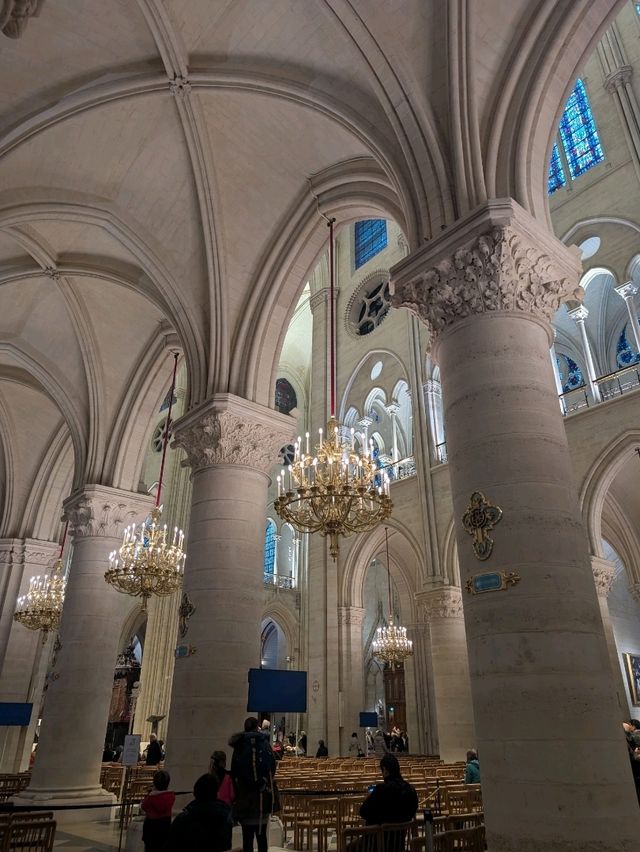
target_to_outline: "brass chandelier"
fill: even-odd
[[[385,539],[388,582],[389,610],[388,625],[377,627],[376,636],[372,643],[372,651],[373,655],[384,662],[389,664],[392,668],[404,662],[406,658],[413,655],[413,645],[412,640],[408,639],[406,628],[394,623],[389,562],[388,531],[385,527]]]
[[[42,631],[42,643],[46,643],[49,631],[55,631],[59,628],[65,593],[66,583],[62,558],[69,523],[66,524],[58,558],[55,562],[49,574],[35,576],[31,577],[29,589],[26,595],[18,597],[14,620],[22,624],[29,629]]]
[[[329,538],[331,556],[336,560],[339,550],[339,537],[369,531],[390,516],[392,508],[388,475],[377,468],[373,456],[373,441],[361,451],[356,449],[354,428],[350,433],[350,440],[345,439],[336,417],[336,328],[335,305],[334,218],[328,221],[330,232],[329,254],[330,258],[330,417],[325,434],[319,429],[319,442],[312,453],[307,432],[304,449],[301,436],[295,444],[294,461],[277,476],[278,494],[274,502],[275,511],[281,518],[303,533],[318,533]]]
[[[160,503],[167,447],[169,438],[179,353],[174,353],[173,377],[169,395],[169,403],[163,439],[162,455],[155,507],[148,518],[140,525],[133,524],[124,530],[123,542],[119,550],[112,552],[109,557],[110,566],[105,575],[105,580],[118,591],[142,599],[142,608],[146,610],[147,600],[151,595],[166,596],[173,594],[181,587],[186,556],[183,549],[184,533],[176,527],[172,531],[161,522],[162,510]]]

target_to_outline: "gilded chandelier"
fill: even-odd
[[[112,552],[109,557],[110,566],[105,575],[105,580],[118,591],[142,599],[142,606],[144,610],[150,595],[163,596],[171,595],[181,587],[186,556],[183,549],[184,535],[176,526],[171,533],[166,524],[161,523],[162,510],[160,500],[176,380],[178,353],[174,353],[174,366],[166,424],[164,432],[161,465],[155,506],[150,515],[141,525],[134,524],[124,529],[123,542],[119,550]]]
[[[339,550],[339,538],[370,530],[391,515],[392,505],[387,474],[377,468],[373,458],[372,441],[362,452],[356,451],[354,428],[349,441],[342,438],[340,425],[336,418],[336,333],[335,300],[334,219],[329,219],[330,316],[329,367],[330,391],[330,416],[325,437],[319,428],[319,441],[314,453],[310,452],[308,432],[304,451],[301,437],[296,441],[294,460],[278,477],[278,495],[274,502],[274,509],[281,518],[303,533],[318,533],[329,538],[331,556],[336,560]]]
[[[406,628],[394,623],[393,608],[391,590],[390,568],[388,542],[388,530],[385,528],[385,540],[388,583],[389,609],[388,625],[377,627],[376,636],[372,643],[372,652],[374,656],[393,667],[402,663],[405,659],[413,654],[413,645],[412,640],[408,639]]]
[[[306,447],[303,451],[301,437],[295,444],[294,462],[278,476],[278,496],[274,503],[275,510],[283,520],[290,523],[301,532],[319,532],[330,539],[330,554],[335,560],[339,551],[338,537],[371,530],[391,514],[392,503],[389,494],[389,477],[377,469],[369,447],[363,456],[356,451],[353,428],[350,442],[342,440],[337,421],[333,417],[327,425],[327,435],[323,439],[323,430],[319,429],[319,441],[314,454],[309,452],[309,433],[306,434]]]
[[[29,589],[26,595],[18,597],[14,620],[33,630],[41,630],[43,634],[43,643],[46,642],[47,636],[50,631],[56,631],[59,627],[64,600],[66,583],[62,558],[62,553],[66,538],[67,526],[62,541],[59,557],[53,565],[49,574],[31,577]]]

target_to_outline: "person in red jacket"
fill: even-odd
[[[164,770],[159,770],[154,773],[152,781],[153,785],[142,801],[141,808],[145,815],[142,838],[145,846],[145,852],[162,852],[166,839],[166,834],[171,824],[171,815],[176,796],[174,792],[169,790],[170,778],[169,773]]]

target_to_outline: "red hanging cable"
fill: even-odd
[[[174,363],[172,381],[170,390],[168,411],[163,438],[163,443],[162,456],[159,477],[155,506],[159,508],[160,504],[166,454],[169,438],[169,432],[171,420],[171,415],[173,404],[179,354],[178,352],[174,352]]]
[[[60,552],[59,557],[61,560],[63,553],[65,544],[69,525],[69,521],[66,521],[65,525],[62,539],[60,547]]]
[[[336,412],[336,374],[337,370],[336,345],[335,310],[335,275],[334,244],[334,227],[335,219],[331,218],[328,223],[330,231],[329,261],[330,267],[330,414],[331,418],[335,418]]]

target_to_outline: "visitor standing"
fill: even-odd
[[[230,771],[226,769],[226,752],[219,750],[215,750],[211,756],[210,771],[217,779],[219,785],[217,797],[231,808],[235,800],[235,791]]]
[[[231,772],[236,792],[234,815],[242,826],[243,852],[253,852],[255,836],[257,843],[258,852],[267,852],[268,846],[267,832],[269,819],[274,805],[274,776],[276,769],[276,761],[268,739],[260,732],[258,720],[254,717],[250,717],[245,720],[243,732],[233,735],[228,742],[233,749]]]
[[[465,770],[464,780],[465,784],[480,784],[480,770],[477,752],[474,750],[469,750],[466,755],[467,759]]]
[[[377,730],[373,738],[373,749],[376,756],[381,758],[388,752],[386,741],[383,733],[381,730]]]
[[[156,766],[163,760],[162,748],[157,739],[156,735],[152,733],[150,736],[149,744],[147,748],[145,762],[147,766]]]
[[[351,739],[349,744],[348,753],[350,757],[358,757],[362,756],[362,750],[358,736],[357,732],[352,732]]]
[[[145,816],[143,827],[142,837],[146,852],[162,852],[167,836],[167,831],[171,824],[171,815],[173,806],[175,802],[175,793],[169,790],[170,778],[169,773],[164,770],[159,770],[154,773],[151,788],[142,801],[141,808]]]
[[[161,847],[162,852],[224,852],[232,847],[232,824],[230,807],[217,798],[218,784],[216,776],[208,773],[203,775],[195,782],[193,790],[194,798],[174,820],[170,827],[165,847]]]
[[[324,740],[320,739],[318,742],[318,748],[316,752],[316,758],[324,757],[328,757],[328,750],[325,744]]]

